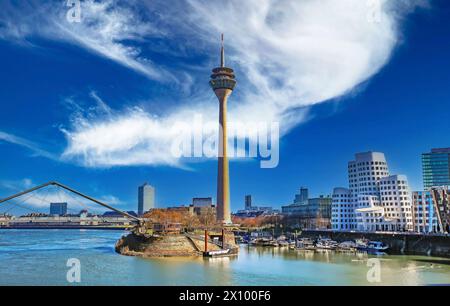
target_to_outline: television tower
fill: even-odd
[[[220,128],[219,129],[219,147],[218,166],[217,189],[217,221],[221,222],[224,225],[228,225],[232,224],[231,217],[229,184],[229,163],[227,153],[227,146],[228,142],[227,133],[227,104],[228,98],[232,93],[236,85],[235,75],[233,69],[225,67],[224,35],[222,33],[222,42],[220,67],[213,69],[211,77],[210,84],[216,95],[219,101],[220,106],[219,117]]]

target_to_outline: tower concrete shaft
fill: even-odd
[[[230,192],[229,179],[229,166],[227,146],[228,145],[227,130],[227,105],[229,96],[231,95],[236,85],[236,82],[233,69],[225,67],[225,55],[222,34],[221,64],[220,67],[213,69],[210,84],[216,95],[219,101],[219,122],[220,126],[219,131],[219,149],[218,166],[217,189],[217,220],[224,225],[231,224]]]
[[[220,126],[219,133],[219,149],[218,166],[217,189],[217,219],[224,224],[231,224],[230,198],[229,175],[229,165],[227,145],[228,145],[227,126],[227,107],[228,97],[231,95],[232,91],[228,89],[219,89],[215,91],[219,101],[220,108],[219,115],[219,122]]]

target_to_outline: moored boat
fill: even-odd
[[[278,247],[279,245],[277,241],[275,240],[270,239],[266,238],[259,238],[251,241],[250,244],[254,246],[272,247]]]
[[[338,251],[345,252],[353,252],[357,250],[357,246],[358,246],[355,242],[351,241],[346,241],[341,243],[340,243],[337,248]]]
[[[204,257],[210,257],[225,256],[230,255],[230,249],[223,249],[225,250],[208,251],[203,253]]]
[[[358,251],[368,252],[372,252],[376,253],[388,251],[387,250],[390,248],[382,242],[376,241],[369,241],[365,243],[358,243],[357,247]]]
[[[311,239],[307,238],[302,238],[304,239],[300,239],[297,241],[296,248],[299,250],[315,250],[315,246],[313,241]]]
[[[321,250],[336,250],[338,246],[338,242],[332,240],[327,238],[322,238],[324,239],[319,239],[316,244],[316,249]]]
[[[279,245],[279,243],[275,240],[270,240],[265,242],[264,241],[263,246],[268,247],[278,247]]]
[[[277,242],[279,247],[289,247],[290,244],[288,244],[290,243],[284,240],[280,240],[278,241]]]

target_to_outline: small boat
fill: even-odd
[[[254,246],[271,247],[278,247],[278,245],[279,245],[277,241],[266,238],[258,238],[260,239],[255,239],[250,242],[250,245]]]
[[[355,242],[351,241],[347,241],[340,243],[337,248],[337,250],[345,252],[346,251],[351,252],[349,251],[353,252],[357,250],[357,246],[358,246]]]
[[[287,239],[288,238],[284,235],[280,235],[277,239],[279,241],[286,241]]]
[[[279,245],[279,243],[275,240],[267,240],[269,241],[264,241],[262,245],[262,246],[267,247],[278,247]]]
[[[284,240],[278,240],[280,241],[276,241],[278,242],[278,246],[281,247],[289,247],[290,244],[288,244],[290,243]]]
[[[308,238],[304,238],[297,241],[296,248],[299,250],[315,250],[314,242],[310,239]]]
[[[390,248],[382,242],[376,241],[369,241],[366,243],[359,243],[357,247],[357,248],[359,251],[370,252],[376,252],[374,253],[384,252],[388,250]]]
[[[370,240],[362,238],[363,239],[356,239],[355,242],[357,245],[357,246],[362,245],[367,245],[370,241]]]
[[[204,257],[212,257],[221,256],[225,256],[229,255],[230,251],[230,249],[225,249],[223,250],[211,251],[205,252],[203,253]]]
[[[333,250],[337,249],[338,245],[338,242],[332,240],[327,238],[322,238],[324,239],[319,239],[316,244],[316,249],[323,250]]]

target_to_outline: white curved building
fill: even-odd
[[[333,193],[332,222],[332,229],[340,231],[356,230],[359,231],[410,231],[413,229],[412,216],[412,206],[411,195],[406,176],[400,175],[390,176],[388,166],[384,154],[377,152],[357,153],[354,161],[349,162],[348,169],[349,189],[343,188],[336,188]]]

